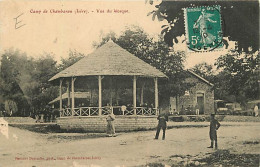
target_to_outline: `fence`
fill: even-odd
[[[136,107],[135,110],[133,107],[126,107],[124,108],[120,106],[106,106],[101,108],[101,115],[106,115],[108,114],[110,110],[116,115],[135,115],[135,111],[136,109],[136,115],[143,116],[147,116],[158,115],[159,112],[157,108],[140,107]],[[99,108],[97,107],[80,107],[78,108],[71,109],[71,108],[62,109],[62,110],[60,113],[60,117],[77,116],[89,117],[92,116],[99,116]]]

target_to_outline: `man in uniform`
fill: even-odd
[[[165,137],[166,125],[167,127],[166,123],[168,120],[168,115],[165,113],[161,114],[159,114],[158,118],[157,116],[158,122],[157,130],[156,134],[155,139],[158,139],[161,128],[163,129],[163,135],[162,140],[166,139],[165,138]]]
[[[218,147],[217,142],[217,130],[219,129],[220,125],[220,124],[215,118],[215,114],[211,114],[210,125],[210,129],[209,133],[211,142],[211,146],[207,147],[209,148],[213,148],[214,140],[215,142],[215,149],[219,148]]]

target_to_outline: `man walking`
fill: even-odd
[[[158,118],[157,116],[158,122],[157,130],[156,134],[155,139],[158,139],[161,128],[163,129],[163,135],[162,140],[166,139],[165,138],[165,137],[166,125],[167,127],[166,123],[168,120],[168,115],[165,113],[161,114],[159,114]]]
[[[217,130],[219,129],[220,125],[220,124],[215,118],[215,114],[211,114],[210,125],[210,129],[209,133],[211,142],[211,146],[207,147],[209,148],[213,148],[214,140],[215,142],[215,149],[219,148],[218,147],[217,142]]]

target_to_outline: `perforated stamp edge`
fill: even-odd
[[[195,51],[191,49],[190,49],[188,44],[189,42],[189,34],[188,30],[187,13],[187,9],[192,8],[201,8],[205,7],[203,8],[210,7],[219,7],[219,9],[216,9],[219,11],[220,15],[220,22],[222,37],[222,41],[223,41],[224,34],[223,31],[223,27],[221,11],[221,6],[219,5],[212,5],[208,6],[193,6],[187,7],[182,9],[184,13],[184,22],[185,32],[185,36],[187,52],[190,53],[195,53],[212,52],[217,52],[225,50],[223,49],[224,47],[224,43],[222,42],[223,46],[221,47],[211,48],[213,49],[207,50],[199,50],[201,51],[197,50]]]

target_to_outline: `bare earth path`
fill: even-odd
[[[161,135],[159,140],[154,140],[155,131],[122,133],[115,137],[105,137],[101,136],[93,139],[86,134],[70,134],[58,133],[44,134],[36,133],[9,126],[9,140],[0,133],[0,167],[30,167],[35,166],[40,167],[53,166],[62,167],[60,166],[77,167],[98,166],[107,167],[122,166],[133,166],[144,165],[151,162],[163,162],[167,163],[172,155],[190,155],[199,158],[204,157],[210,153],[214,152],[214,150],[206,148],[210,143],[208,135],[208,127],[196,128],[180,128],[168,129],[166,132],[166,140],[161,140]],[[245,142],[260,142],[260,123],[246,123],[241,126],[223,126],[218,130],[219,145],[219,149],[227,149],[237,154],[245,153],[260,154],[260,144],[245,144]]]

